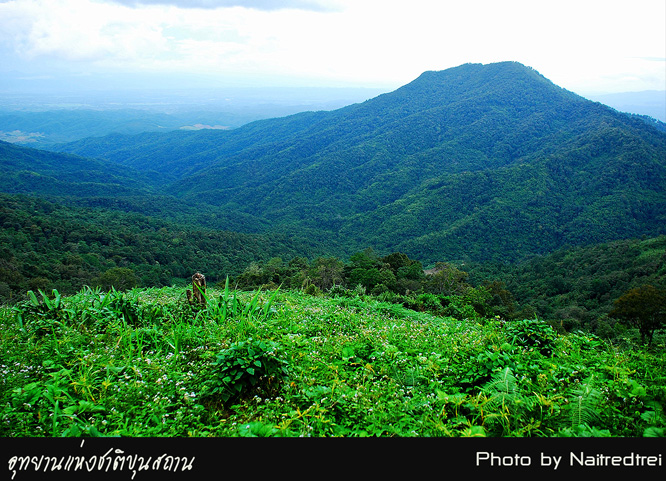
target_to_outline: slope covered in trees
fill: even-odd
[[[109,159],[137,168],[159,170],[165,190],[183,199],[264,218],[274,231],[297,232],[341,244],[340,253],[346,256],[369,245],[384,251],[402,251],[429,264],[442,259],[516,261],[533,254],[545,254],[566,245],[584,245],[666,232],[666,135],[642,121],[559,88],[532,69],[513,62],[485,65],[469,64],[439,72],[428,72],[396,91],[331,112],[308,112],[284,118],[255,122],[228,132],[199,132],[90,139],[60,147],[63,151]]]
[[[666,235],[653,238],[624,240],[583,247],[566,247],[544,256],[535,256],[517,265],[469,263],[460,267],[469,272],[469,282],[475,286],[490,282],[502,282],[515,298],[516,304],[526,311],[531,310],[541,318],[559,321],[568,330],[581,328],[607,334],[611,331],[606,323],[614,302],[625,293],[632,289],[650,285],[666,291]]]
[[[0,168],[2,172],[0,179],[0,191],[7,193],[20,193],[42,195],[81,197],[98,196],[102,195],[114,197],[132,195],[150,191],[151,177],[145,173],[112,162],[81,157],[73,155],[60,154],[22,147],[0,141]]]
[[[241,273],[248,264],[278,256],[313,255],[313,249],[309,242],[280,235],[240,234],[226,231],[170,222],[139,214],[98,207],[66,206],[33,197],[0,194],[0,303],[20,300],[28,289],[58,290],[64,294],[72,293],[87,285],[120,288],[171,285],[181,279],[189,278],[196,270],[204,271],[211,282]]]
[[[97,232],[122,223],[133,232],[146,222],[156,231],[225,232],[224,238],[240,231],[261,244],[249,254],[210,268],[210,277],[242,272],[249,264],[279,256],[287,262],[296,257],[349,259],[370,245],[383,257],[399,251],[427,268],[444,261],[458,266],[495,261],[505,265],[527,259],[516,268],[503,267],[504,281],[523,306],[533,301],[535,310],[549,316],[582,308],[589,314],[570,317],[586,322],[606,311],[606,296],[620,296],[619,289],[603,291],[603,308],[581,298],[539,306],[544,279],[531,279],[528,272],[539,270],[539,262],[564,246],[587,246],[609,241],[664,234],[666,220],[666,135],[639,120],[586,100],[556,86],[533,70],[511,62],[487,65],[466,65],[440,72],[428,72],[394,92],[331,112],[310,112],[252,123],[231,131],[180,132],[92,138],[60,147],[77,155],[47,152],[0,143],[1,187],[0,191],[41,196],[66,207],[50,207],[50,211],[77,218],[67,230]],[[185,267],[168,271],[160,260],[159,285],[195,266],[179,248],[150,234],[145,242],[127,248],[137,256],[132,266],[155,266],[152,256],[169,254]],[[38,250],[21,246],[44,245],[36,222],[3,231],[8,252],[30,253]],[[362,284],[369,291],[396,290],[389,272],[379,264],[371,275],[346,273],[351,284]],[[50,222],[24,198],[9,197],[7,210]],[[57,270],[45,269],[49,276],[26,274],[18,285],[4,280],[12,292],[36,277],[58,282]],[[69,244],[55,241],[47,245],[62,263]],[[212,253],[227,241],[220,238],[199,252]],[[113,266],[105,261],[90,275],[98,276]],[[561,288],[546,288],[548,298],[564,295]],[[99,245],[105,249],[116,241],[108,238]],[[25,259],[11,263],[14,268],[27,265]],[[557,285],[558,273],[545,279]],[[325,271],[333,265],[316,265]]]

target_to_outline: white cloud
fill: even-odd
[[[66,61],[85,62],[102,62],[107,59],[135,59],[145,55],[153,55],[165,47],[165,39],[161,34],[159,24],[147,15],[134,15],[128,18],[123,8],[86,1],[64,0],[52,0],[46,1],[33,0],[7,2],[0,5],[0,15],[3,19],[3,31],[2,38],[4,44],[10,44],[18,55],[38,62],[41,57],[56,58]]]
[[[629,3],[616,0],[561,0],[555,3],[520,0],[454,2],[425,0],[292,0],[274,1],[200,0],[189,2],[174,0],[13,0],[0,3],[0,61],[31,64],[35,76],[40,64],[74,70],[139,71],[204,74],[222,77],[230,75],[293,76],[362,85],[400,85],[411,80],[426,70],[440,70],[467,62],[519,61],[535,68],[556,83],[573,90],[605,91],[666,87],[664,61],[649,60],[666,58],[666,3],[662,0],[635,0]]]
[[[271,11],[285,9],[295,9],[319,11],[325,11],[336,8],[335,2],[319,0],[228,0],[107,0],[120,4],[132,7],[136,7],[148,5],[156,5],[173,6],[190,9],[193,8],[212,9],[234,7],[239,7]]]

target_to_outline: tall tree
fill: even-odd
[[[626,321],[638,328],[644,343],[651,344],[654,332],[666,324],[666,291],[657,289],[651,285],[646,285],[641,287],[632,289],[627,292],[615,301],[613,310],[609,314],[609,316]]]

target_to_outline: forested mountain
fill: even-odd
[[[252,262],[266,261],[275,256],[293,257],[298,256],[312,257],[321,252],[308,241],[280,235],[243,234],[162,219],[116,208],[91,207],[80,202],[71,202],[67,205],[29,196],[0,194],[0,303],[21,298],[27,289],[58,289],[61,293],[70,294],[87,285],[114,286],[118,288],[171,285],[175,280],[188,278],[196,271],[205,272],[211,283],[236,275]]]
[[[41,195],[54,195],[79,197],[136,195],[149,192],[153,180],[149,174],[112,162],[81,157],[73,155],[60,154],[14,145],[0,140],[0,169],[3,173],[0,177],[0,191],[7,193],[27,193]]]
[[[613,302],[628,290],[647,285],[666,290],[666,235],[654,238],[623,240],[582,247],[566,247],[544,256],[535,256],[517,265],[497,264],[466,264],[463,268],[470,273],[470,282],[476,285],[492,282],[502,282],[515,297],[515,301],[523,307],[530,306],[540,318],[555,319],[565,322],[567,330],[583,327],[590,328],[600,328],[599,319],[604,320],[613,307]]]
[[[248,286],[277,285],[327,290],[334,286],[385,294],[422,309],[421,302],[452,312],[460,307],[452,297],[442,305],[427,296],[438,289],[422,270],[468,279],[464,292],[450,294],[473,304],[478,296],[505,317],[537,315],[566,323],[565,328],[607,329],[608,322],[599,323],[625,291],[648,283],[664,290],[664,243],[666,231],[666,135],[643,120],[584,99],[558,87],[533,70],[514,62],[488,65],[466,65],[440,72],[428,72],[397,91],[334,111],[307,112],[248,124],[235,129],[92,137],[57,147],[61,152],[48,152],[0,142],[0,301],[13,301],[28,289],[55,288],[66,294],[85,285],[167,285],[202,270],[213,284],[229,275]]]
[[[303,233],[343,244],[347,253],[370,245],[382,251],[401,251],[428,264],[443,259],[517,261],[531,254],[545,254],[566,245],[583,245],[666,232],[666,135],[642,121],[561,89],[529,67],[512,62],[485,65],[469,64],[439,72],[427,72],[399,90],[331,112],[309,112],[281,118],[255,122],[231,131],[207,131],[88,139],[59,147],[62,151],[112,160],[137,169],[158,171],[165,191],[180,198],[264,218],[274,230]]]

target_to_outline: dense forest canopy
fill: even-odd
[[[64,206],[38,198],[0,194],[0,296],[4,300],[21,298],[26,289],[56,289],[65,294],[74,292],[86,285],[111,286],[113,276],[126,287],[168,285],[190,276],[197,270],[205,272],[213,279],[220,279],[240,273],[244,266],[254,261],[266,260],[278,255],[311,255],[312,248],[306,241],[275,235],[244,234],[171,223],[140,214],[100,208]]]
[[[209,282],[222,284],[228,277],[234,286],[245,289],[295,289],[316,295],[365,293],[420,311],[428,311],[461,319],[478,319],[496,316],[508,320],[538,316],[551,321],[564,332],[583,328],[611,338],[621,326],[610,315],[615,301],[630,290],[648,285],[666,293],[666,236],[642,240],[626,240],[586,247],[567,248],[517,264],[454,263],[443,260],[429,267],[399,251],[384,255],[370,248],[355,253],[347,259],[318,254],[317,246],[300,239],[277,235],[241,234],[163,222],[143,215],[105,209],[64,206],[36,198],[2,194],[0,213],[0,302],[12,303],[22,300],[27,290],[72,294],[86,286],[123,290],[135,287],[155,287],[186,284],[193,271],[205,272]]]
[[[255,122],[230,131],[185,132],[87,139],[58,147],[62,151],[109,160],[144,171],[152,170],[164,193],[252,217],[256,225],[268,223],[273,231],[296,232],[337,245],[345,257],[369,245],[385,251],[402,251],[429,264],[443,259],[516,262],[535,254],[545,254],[566,245],[586,245],[641,236],[666,234],[666,135],[641,120],[587,100],[557,86],[533,70],[518,63],[508,62],[488,65],[469,64],[439,72],[428,72],[396,91],[331,112],[307,112],[283,118]]]
[[[616,328],[608,317],[617,298],[645,284],[664,290],[666,215],[666,133],[643,120],[587,100],[558,87],[532,69],[511,61],[489,65],[469,64],[439,72],[428,72],[396,91],[333,111],[304,112],[286,117],[257,121],[234,129],[108,135],[50,147],[57,152],[32,149],[0,142],[1,191],[0,224],[0,301],[15,302],[29,289],[71,293],[87,285],[118,288],[160,286],[182,283],[197,270],[203,272],[212,283],[222,282],[229,276],[236,285],[248,288],[294,288],[317,294],[358,290],[408,305],[457,317],[496,316],[509,319],[536,315],[559,322],[562,329],[584,328],[609,333]]]

